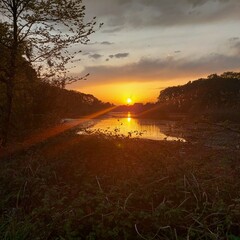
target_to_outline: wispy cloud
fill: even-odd
[[[100,43],[103,45],[113,45],[115,43],[112,42],[104,41]]]
[[[99,42],[95,41],[97,42],[91,42],[87,44],[90,45],[110,45],[115,44],[113,42],[105,41]]]
[[[129,53],[116,53],[118,54],[110,55],[109,54],[109,58],[125,58],[129,56]]]
[[[90,53],[89,58],[92,58],[96,60],[102,57],[103,55],[95,53],[96,54],[91,54]]]
[[[230,43],[231,42],[235,42],[239,40],[240,40],[240,38],[238,37],[231,37],[233,38],[229,38]]]

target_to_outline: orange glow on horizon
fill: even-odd
[[[83,87],[78,86],[71,89],[87,94],[92,94],[100,100],[104,102],[109,102],[118,105],[123,105],[127,104],[132,105],[135,103],[139,103],[156,102],[161,90],[170,86],[180,85],[180,81],[179,79],[174,81],[158,81],[138,82],[129,82],[129,83],[117,81],[115,83],[94,85],[90,84]],[[190,79],[184,79],[181,83],[187,83]],[[131,103],[127,102],[129,97],[132,101]],[[71,87],[73,86],[75,85],[71,85]]]

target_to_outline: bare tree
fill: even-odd
[[[6,85],[6,91],[7,99],[3,130],[3,145],[6,145],[10,126],[10,120],[11,116],[14,91],[14,87],[18,79],[17,72],[25,58],[35,69],[41,79],[45,81],[50,81],[56,85],[64,87],[67,84],[85,78],[86,76],[75,78],[68,76],[68,64],[75,62],[74,57],[80,52],[76,45],[79,44],[85,44],[89,41],[89,37],[94,31],[96,23],[95,18],[90,21],[85,22],[85,7],[82,3],[82,0],[0,0],[0,6],[1,26],[0,33],[4,33],[0,38],[0,44],[2,49],[6,49],[9,54],[9,61],[5,68],[0,68],[0,81]]]

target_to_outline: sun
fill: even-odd
[[[131,98],[127,98],[127,103],[130,104],[132,103],[132,99]]]

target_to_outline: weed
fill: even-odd
[[[240,186],[238,168],[232,168],[233,158],[237,161],[235,152],[210,150],[206,148],[202,150],[202,146],[178,142],[156,142],[137,139],[119,138],[101,138],[97,136],[75,136],[70,134],[66,136],[60,136],[27,152],[1,162],[0,177],[0,239],[131,239],[225,239],[234,240],[239,239],[240,233]],[[184,151],[184,158],[180,153]],[[221,169],[224,163],[224,171]]]

